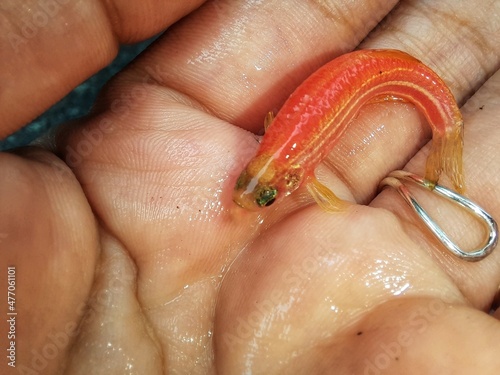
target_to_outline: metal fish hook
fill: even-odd
[[[486,211],[470,200],[459,194],[447,188],[440,185],[436,185],[429,181],[417,175],[407,172],[398,170],[391,173],[385,179],[381,181],[380,187],[389,186],[395,188],[420,217],[426,225],[433,233],[451,253],[460,258],[469,261],[478,261],[489,255],[496,246],[498,241],[498,227],[496,222]],[[488,238],[486,243],[482,248],[471,251],[464,251],[457,246],[419,204],[406,186],[402,181],[408,181],[446,198],[464,208],[484,222],[488,230]]]

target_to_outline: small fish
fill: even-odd
[[[395,50],[360,50],[342,56],[326,64],[310,76],[293,92],[274,119],[269,114],[266,120],[266,131],[256,155],[248,164],[237,180],[233,195],[233,201],[243,208],[254,210],[265,207],[290,194],[304,184],[317,203],[326,211],[335,212],[346,206],[335,194],[315,178],[314,169],[327,156],[364,104],[385,101],[400,101],[412,103],[423,113],[432,129],[432,148],[427,160],[425,179],[436,185],[442,172],[447,174],[456,190],[461,193],[465,189],[462,166],[463,132],[463,119],[453,95],[437,74],[418,60],[403,52]]]

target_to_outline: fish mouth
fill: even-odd
[[[254,196],[252,193],[247,193],[245,190],[241,189],[235,189],[234,193],[233,194],[233,199],[232,199],[235,204],[244,209],[251,211],[258,211],[260,207],[258,206]]]

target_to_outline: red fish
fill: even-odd
[[[322,208],[328,211],[338,211],[342,204],[341,200],[315,178],[314,169],[329,153],[363,105],[371,102],[394,100],[412,103],[424,114],[432,130],[432,148],[427,160],[425,179],[436,185],[442,172],[447,174],[456,190],[461,193],[465,189],[462,169],[463,123],[461,114],[453,95],[439,76],[428,67],[408,54],[395,50],[361,50],[344,55],[326,64],[304,81],[291,95],[276,116],[268,126],[257,153],[238,178],[233,195],[234,202],[247,209],[256,209],[267,206],[291,193],[303,184]]]

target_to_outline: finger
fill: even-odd
[[[43,1],[33,0],[20,2],[7,0],[0,7],[0,37],[0,50],[2,54],[0,61],[0,80],[2,84],[0,95],[0,137],[6,136],[33,118],[54,103],[82,81],[109,63],[116,54],[119,43],[128,43],[144,39],[157,33],[204,2],[199,0],[167,2],[152,0],[138,2],[130,1],[89,1],[49,0]]]
[[[137,372],[143,374],[163,374],[162,354],[156,335],[152,334],[136,296],[136,268],[122,245],[103,230],[100,232],[102,248],[99,265],[96,272],[92,292],[80,324],[78,337],[72,344],[65,366],[65,373],[96,373],[98,368],[106,368],[106,373],[123,373],[123,368],[133,366]]]
[[[465,133],[464,164],[467,187],[466,196],[486,209],[497,221],[500,216],[499,168],[496,162],[500,156],[497,145],[500,139],[500,132],[497,125],[500,105],[500,72],[496,72],[483,86],[462,108],[466,129]],[[486,259],[474,264],[461,261],[444,252],[440,244],[436,241],[413,213],[409,211],[402,200],[390,191],[385,191],[372,202],[374,206],[388,208],[403,218],[409,231],[419,243],[423,243],[423,237],[431,244],[427,250],[438,260],[470,301],[478,308],[488,309],[500,283],[500,253],[496,250]],[[415,191],[418,200],[439,223],[448,234],[464,249],[480,248],[486,236],[483,228],[469,216],[465,215],[431,194],[419,194]],[[418,171],[424,166],[428,148],[424,148],[408,165],[409,170]]]
[[[78,334],[78,329],[93,281],[93,277],[98,255],[98,243],[94,218],[78,183],[66,165],[54,156],[39,150],[24,150],[22,156],[4,153],[0,155],[0,167],[2,174],[0,181],[0,248],[1,283],[6,286],[8,275],[14,282],[12,292],[13,302],[10,316],[15,322],[11,325],[14,335],[9,339],[6,334],[0,337],[1,346],[8,348],[14,343],[14,363],[19,370],[28,373],[43,370],[48,373],[57,373],[72,343]]]

